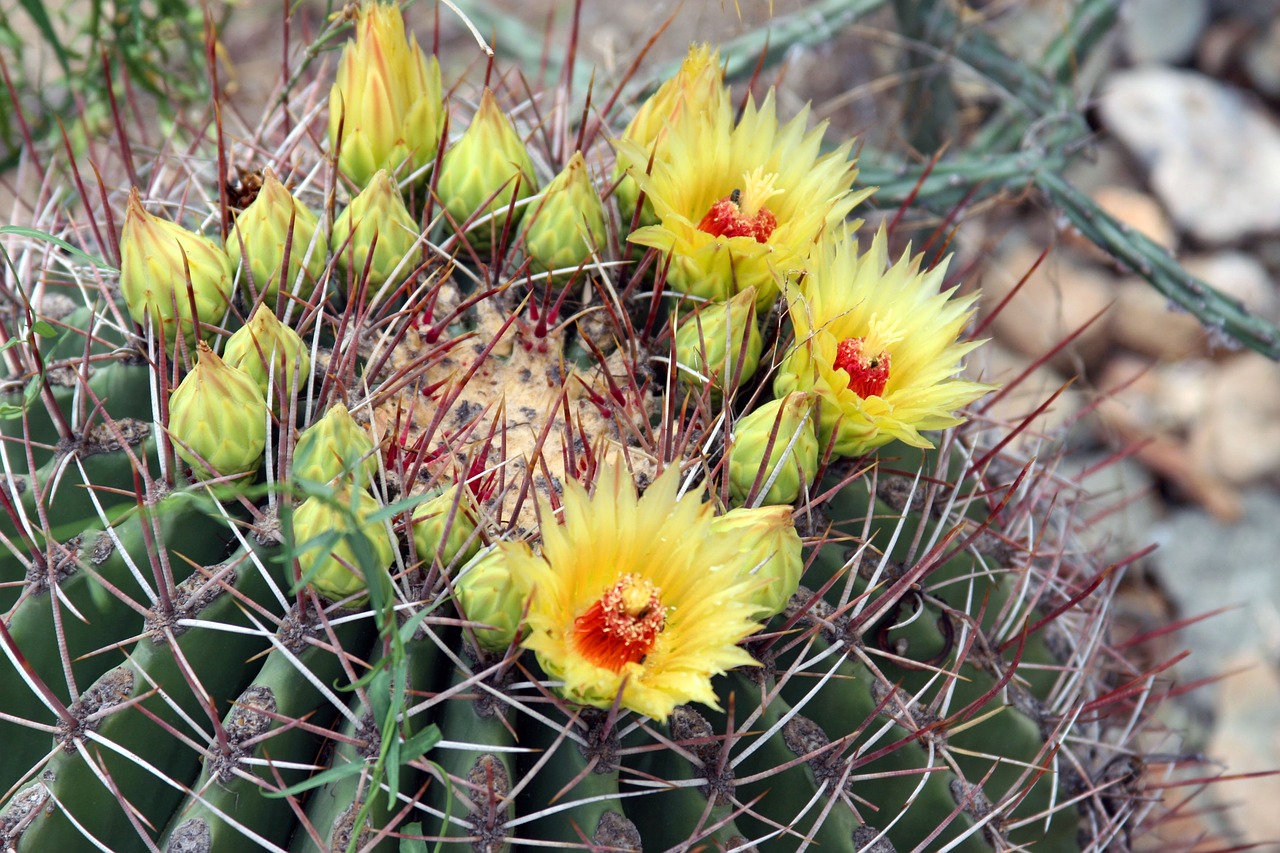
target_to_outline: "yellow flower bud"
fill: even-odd
[[[662,159],[666,153],[665,141],[669,127],[685,110],[715,112],[727,97],[718,51],[713,52],[707,44],[693,44],[675,77],[665,82],[643,103],[620,138],[633,141],[647,153],[652,153],[656,159]],[[633,178],[626,174],[627,167],[635,165],[643,172],[648,162],[634,162],[625,154],[619,153],[613,179],[618,184],[615,192],[624,228],[630,227],[640,191]],[[656,224],[658,220],[647,200],[640,218],[639,226]]]
[[[712,383],[717,392],[722,391],[732,380],[741,360],[739,386],[750,379],[757,370],[763,346],[754,310],[756,296],[754,287],[749,287],[726,302],[705,303],[697,312],[679,318],[675,338],[675,352],[680,369],[679,378],[691,384],[701,385],[704,377]]]
[[[479,536],[473,536],[476,528],[476,509],[470,490],[463,486],[455,485],[442,493],[418,505],[412,515],[412,529],[418,559],[429,563],[437,557],[442,566],[448,567],[460,558],[463,563],[477,553],[482,544]]]
[[[485,223],[468,232],[467,238],[477,249],[491,246],[503,232],[509,208],[513,199],[521,200],[535,195],[538,190],[532,161],[523,141],[489,89],[483,93],[479,108],[466,132],[444,154],[436,189],[439,200],[458,228],[469,219],[493,214]],[[517,207],[514,217],[519,218],[523,211]]]
[[[398,189],[387,171],[381,170],[374,175],[365,189],[355,197],[335,222],[331,242],[332,251],[340,255],[340,264],[346,273],[346,286],[349,290],[356,285],[368,265],[368,293],[372,296],[391,280],[393,273],[404,279],[416,266],[415,258],[407,257],[415,248],[420,232],[418,225],[406,208]],[[368,261],[372,250],[372,262]]]
[[[798,498],[804,486],[809,483],[817,468],[819,448],[811,415],[815,394],[796,392],[767,404],[737,421],[734,428],[728,460],[731,496],[736,502],[745,503],[761,470],[760,489],[755,499],[756,504],[790,504]],[[775,433],[773,443],[766,459],[765,453],[771,434]]]
[[[564,169],[556,176],[543,193],[542,199],[531,203],[532,208],[525,218],[520,242],[530,259],[534,272],[559,271],[567,277],[605,248],[607,238],[605,212],[581,152],[575,152]]]
[[[311,364],[308,347],[296,331],[280,322],[266,304],[261,304],[256,310],[248,323],[230,336],[224,349],[224,362],[249,374],[266,396],[270,385],[272,395],[278,399],[288,400],[307,380]]]
[[[355,472],[358,483],[366,484],[377,474],[378,464],[371,437],[353,418],[344,404],[335,402],[323,417],[301,432],[293,452],[291,476],[294,481],[325,484],[345,473]]]
[[[266,444],[267,412],[261,392],[252,377],[243,371],[228,365],[204,343],[199,342],[197,364],[173,392],[169,402],[169,433],[174,440],[179,457],[192,466],[194,474],[201,479],[225,475],[253,473],[258,469]]]
[[[474,624],[474,632],[478,645],[490,652],[504,652],[521,632],[520,625],[525,605],[525,599],[513,582],[509,565],[503,550],[497,549],[487,553],[466,567],[453,587],[460,610],[467,620]]]
[[[372,573],[385,573],[395,558],[395,546],[385,523],[370,517],[380,509],[378,501],[363,489],[344,486],[331,496],[313,496],[302,502],[293,513],[293,526],[298,560],[303,579],[322,595],[333,600],[340,600],[365,591]]]
[[[338,169],[358,186],[363,188],[379,169],[395,172],[407,160],[407,170],[415,172],[434,160],[439,143],[443,112],[441,76],[435,56],[427,60],[415,36],[406,33],[403,17],[397,4],[367,1],[361,8],[356,26],[356,39],[346,42],[329,100],[329,136],[331,149],[338,151]]]
[[[730,537],[737,545],[740,557],[738,567],[743,577],[755,579],[756,584],[750,600],[760,608],[754,618],[765,620],[782,611],[797,588],[804,569],[801,540],[795,529],[791,507],[772,505],[753,508],[737,508],[712,520],[712,532]]]
[[[203,324],[219,324],[227,308],[232,288],[232,269],[230,259],[216,242],[146,212],[135,187],[130,194],[120,243],[121,261],[120,288],[132,318],[141,325],[149,319],[158,336],[161,328],[167,345],[172,349],[179,333],[193,346],[196,338],[196,320]]]
[[[303,301],[308,300],[324,272],[327,261],[327,246],[322,235],[317,237],[318,217],[290,193],[268,168],[264,171],[262,185],[254,201],[239,214],[226,240],[226,249],[234,271],[246,260],[246,270],[240,271],[240,289],[247,304],[252,304],[256,294],[250,290],[250,271],[253,286],[262,296],[262,303],[275,310],[281,289],[281,268],[284,262],[285,248],[289,244],[289,263],[283,279],[283,290]]]

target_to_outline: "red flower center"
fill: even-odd
[[[574,623],[574,643],[578,652],[592,664],[618,673],[629,663],[638,663],[650,652],[665,624],[665,613],[657,587],[650,582],[633,574],[627,574],[622,577]]]
[[[890,371],[890,354],[886,349],[873,356],[864,351],[865,338],[846,338],[839,343],[833,365],[836,370],[844,370],[850,377],[849,387],[861,398],[883,395]]]
[[[735,189],[732,193],[714,204],[703,218],[698,227],[702,231],[711,235],[729,237],[750,236],[760,243],[766,243],[777,226],[777,220],[773,213],[763,206],[753,215],[747,214],[741,205],[741,191]]]

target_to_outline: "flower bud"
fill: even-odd
[[[234,271],[245,261],[247,269],[240,272],[240,288],[246,303],[253,304],[256,294],[250,290],[250,272],[253,286],[262,296],[261,303],[275,311],[282,287],[281,272],[287,243],[289,247],[289,257],[283,280],[283,290],[304,302],[309,299],[324,272],[327,261],[327,246],[322,236],[317,237],[318,221],[317,216],[291,194],[268,168],[264,170],[262,186],[253,202],[238,215],[226,241],[226,249]]]
[[[378,461],[374,453],[374,445],[370,435],[353,418],[344,404],[335,402],[323,417],[301,432],[293,451],[291,476],[294,481],[325,485],[345,473],[354,472],[358,483],[364,485],[378,474]]]
[[[169,402],[169,433],[174,440],[179,457],[192,466],[194,474],[202,479],[223,475],[250,474],[257,470],[266,446],[267,413],[261,392],[253,379],[245,372],[228,365],[204,343],[199,342],[197,364],[173,392]]]
[[[224,350],[224,361],[229,365],[244,371],[252,377],[265,397],[270,387],[272,395],[287,401],[307,380],[311,365],[308,347],[298,333],[278,320],[272,310],[264,304],[258,306],[248,323],[229,337]]]
[[[753,376],[758,367],[763,345],[754,311],[755,288],[749,287],[726,302],[704,303],[698,311],[679,318],[675,338],[676,361],[681,366],[680,379],[691,384],[701,384],[705,376],[720,392],[732,381],[741,359],[741,371],[737,382],[742,385]]]
[[[454,592],[460,609],[467,620],[475,624],[474,633],[478,644],[488,652],[504,652],[520,633],[520,624],[525,605],[524,597],[517,589],[513,582],[504,550],[496,549],[485,554],[465,568],[458,580],[454,584]]]
[[[406,33],[403,17],[397,4],[367,1],[360,9],[355,39],[346,42],[329,99],[329,136],[331,150],[338,151],[338,169],[359,187],[365,187],[379,169],[394,172],[407,161],[407,171],[415,172],[433,161],[439,144],[444,109],[440,71],[436,58],[426,59],[416,37]]]
[[[534,196],[538,190],[532,161],[523,141],[490,90],[486,88],[478,110],[466,132],[443,155],[436,190],[439,200],[457,227],[462,227],[467,220],[493,214],[489,220],[468,232],[467,239],[478,249],[493,245],[503,232],[509,208],[513,199],[520,200]],[[517,207],[514,216],[518,219],[523,211]]]
[[[412,529],[418,559],[429,563],[436,557],[443,566],[448,567],[460,558],[463,563],[477,553],[482,543],[474,534],[476,527],[474,501],[469,490],[464,486],[455,485],[442,493],[418,505],[412,515]]]
[[[316,495],[305,500],[295,510],[293,516],[294,539],[302,578],[323,596],[336,601],[365,591],[372,573],[385,573],[395,558],[395,545],[384,521],[370,519],[380,508],[378,501],[364,489],[343,486],[330,497]]]
[[[819,450],[811,412],[815,394],[809,392],[796,392],[766,404],[736,422],[728,462],[731,498],[740,503],[746,502],[751,489],[762,469],[761,488],[755,499],[756,504],[789,504],[795,501],[816,470]],[[775,437],[766,460],[765,453],[771,434]]]
[[[146,212],[135,187],[130,194],[120,243],[121,261],[120,288],[132,318],[140,324],[150,321],[158,336],[162,328],[167,346],[171,348],[180,333],[193,346],[196,338],[196,320],[203,324],[220,324],[228,305],[232,288],[232,265],[226,253],[213,241]]]
[[[368,264],[368,293],[375,294],[389,281],[394,273],[404,279],[415,267],[414,259],[405,257],[415,249],[420,229],[406,207],[395,183],[384,169],[374,175],[365,190],[358,194],[338,217],[334,225],[331,243],[332,250],[340,256],[340,264],[346,272],[346,285],[349,290],[356,285]]]
[[[571,274],[605,247],[607,238],[605,215],[602,203],[589,174],[586,162],[581,152],[575,152],[566,166],[547,187],[541,200],[532,203],[532,210],[525,216],[521,242],[535,272],[560,271],[565,275]]]
[[[727,95],[717,51],[712,53],[709,45],[692,45],[676,76],[665,82],[641,106],[620,137],[632,141],[659,160],[665,156],[667,129],[686,110],[715,112]],[[643,172],[648,162],[634,162],[624,154],[619,154],[613,178],[617,185],[614,195],[618,202],[624,228],[630,227],[640,190],[634,179],[626,174],[627,168],[634,165]],[[650,204],[646,202],[638,226],[655,224],[657,219]]]
[[[797,588],[804,569],[801,540],[795,529],[791,506],[771,505],[752,508],[737,508],[713,519],[711,526],[713,532],[727,536],[737,543],[741,558],[738,567],[743,576],[753,578],[758,582],[750,600],[760,608],[754,618],[764,621],[782,611]]]

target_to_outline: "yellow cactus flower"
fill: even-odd
[[[513,198],[518,201],[537,194],[538,186],[532,161],[524,142],[492,92],[486,88],[475,116],[465,132],[443,155],[436,187],[438,198],[454,224],[461,228],[470,218],[490,217],[467,233],[467,238],[477,249],[492,246],[503,232]],[[524,208],[516,208],[512,216],[518,220],[523,214]]]
[[[561,278],[571,274],[607,247],[607,229],[604,208],[590,176],[584,155],[579,151],[574,153],[565,167],[546,188],[540,200],[531,203],[533,208],[524,218],[519,243],[524,249],[535,272],[559,272]]]
[[[728,98],[728,87],[724,85],[718,50],[713,52],[708,44],[692,44],[676,75],[662,84],[641,106],[624,131],[620,138],[632,142],[646,153],[643,160],[633,162],[626,154],[619,152],[613,179],[617,184],[614,195],[618,202],[624,227],[629,227],[633,217],[639,193],[635,180],[625,173],[630,166],[638,166],[642,172],[647,168],[650,154],[658,161],[666,158],[668,129],[685,111],[715,114]],[[639,225],[652,225],[657,223],[651,202],[646,199]]]
[[[710,112],[684,111],[667,136],[665,157],[654,162],[650,175],[634,164],[629,171],[653,204],[658,224],[633,231],[628,240],[669,254],[668,288],[722,302],[751,285],[757,288],[757,309],[764,312],[779,294],[778,279],[803,267],[818,237],[840,229],[851,209],[870,194],[871,190],[851,191],[858,170],[849,158],[852,142],[847,142],[825,156],[819,154],[825,123],[807,131],[808,107],[793,120],[779,128],[772,91],[760,106],[749,100],[740,122],[734,126],[729,102]],[[638,165],[647,161],[647,152],[624,138],[614,142],[620,156]]]
[[[244,371],[254,379],[264,396],[271,390],[273,403],[286,401],[309,380],[311,364],[309,347],[296,331],[279,321],[268,305],[260,304],[247,324],[230,336],[226,344],[223,357],[227,364]]]
[[[381,169],[373,175],[364,191],[356,195],[335,221],[331,239],[331,249],[340,256],[339,268],[346,274],[340,285],[344,293],[354,288],[367,269],[368,274],[367,287],[370,294],[380,293],[384,285],[391,283],[393,274],[405,279],[415,268],[415,259],[407,257],[417,245],[420,229],[405,205],[396,184],[387,171]]]
[[[232,287],[232,268],[230,258],[216,242],[147,212],[135,187],[130,191],[120,244],[121,260],[120,289],[132,318],[142,325],[148,318],[151,324],[162,328],[167,347],[172,348],[180,333],[190,346],[195,344],[196,318],[202,324],[220,324],[229,303]]]
[[[178,456],[192,467],[194,474],[200,479],[237,474],[252,474],[259,467],[266,444],[267,412],[262,394],[253,378],[246,372],[227,364],[202,341],[198,345],[198,362],[172,393],[169,402],[169,432],[174,441]]]
[[[520,625],[525,602],[512,578],[510,568],[501,550],[491,550],[469,564],[454,585],[454,592],[461,611],[472,624],[478,646],[489,652],[501,652],[506,650],[521,631]]]
[[[922,256],[910,257],[909,250],[895,264],[889,259],[886,235],[880,230],[867,253],[859,257],[857,242],[848,238],[828,241],[814,253],[807,276],[788,285],[789,310],[797,342],[782,364],[773,384],[776,395],[804,389],[818,393],[819,442],[825,447],[834,434],[834,454],[854,457],[895,440],[923,449],[934,446],[920,431],[945,429],[964,422],[955,412],[991,390],[991,386],[955,378],[964,356],[982,342],[957,340],[972,314],[976,294],[954,298],[954,289],[941,291],[947,263],[921,271]]]
[[[395,559],[395,543],[384,522],[372,518],[381,508],[377,499],[361,488],[343,485],[329,497],[312,495],[295,508],[293,516],[293,528],[298,562],[302,577],[319,593],[332,600],[341,600],[367,590],[370,581],[380,582]]]
[[[681,474],[673,465],[639,497],[626,469],[603,467],[591,496],[581,484],[568,482],[563,500],[563,523],[557,525],[544,506],[540,557],[520,542],[501,545],[522,599],[532,596],[526,620],[530,633],[522,644],[535,652],[545,672],[563,683],[562,692],[570,700],[607,708],[614,703],[661,721],[678,705],[695,701],[718,708],[711,677],[755,660],[736,643],[761,627],[753,621],[755,580],[736,570],[741,557],[733,535],[717,535],[712,527],[713,509],[699,489],[678,498]]]
[[[752,599],[758,607],[757,618],[767,619],[783,611],[798,587],[805,565],[800,537],[795,529],[791,507],[774,505],[751,508],[737,508],[713,519],[712,528],[716,533],[730,535],[734,538],[743,557],[739,570],[752,577],[756,585]]]
[[[294,451],[291,473],[294,480],[324,485],[339,476],[350,475],[362,486],[378,475],[378,462],[370,434],[358,424],[343,403],[339,402],[332,405],[325,415],[313,423],[299,435]]]
[[[428,62],[415,36],[406,34],[404,20],[398,5],[370,0],[360,8],[354,40],[349,40],[344,48],[329,101],[329,137],[331,149],[338,151],[338,168],[361,189],[380,168],[395,172],[404,163],[409,171],[416,171],[434,160],[438,148],[444,109],[439,65],[434,56]]]
[[[226,249],[234,270],[244,262],[263,303],[273,310],[277,307],[282,282],[281,273],[287,241],[289,245],[289,265],[283,277],[284,291],[302,301],[309,299],[323,274],[327,263],[327,246],[322,232],[318,235],[318,217],[288,191],[269,169],[265,169],[259,194],[238,216],[226,239]],[[250,290],[250,275],[242,270],[240,274],[240,292],[251,305],[257,295]]]

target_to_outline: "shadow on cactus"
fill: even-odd
[[[972,301],[919,255],[891,261],[884,231],[862,247],[847,216],[864,198],[847,143],[821,154],[824,127],[778,120],[772,94],[734,118],[716,57],[700,46],[628,123],[565,87],[544,101],[505,85],[449,94],[393,6],[349,10],[354,28],[336,77],[310,67],[260,127],[181,126],[153,161],[94,163],[104,189],[85,192],[83,163],[58,163],[83,194],[6,236],[15,331],[5,351],[13,387],[4,409],[0,697],[0,840],[15,850],[500,850],[542,847],[613,850],[1120,850],[1153,806],[1111,771],[1129,758],[1152,675],[1134,671],[1106,646],[1108,595],[1117,569],[1076,550],[1072,487],[971,407],[990,387],[960,378]],[[228,193],[194,138],[211,129],[230,165],[262,172],[261,191]],[[143,186],[109,183],[127,172]]]

